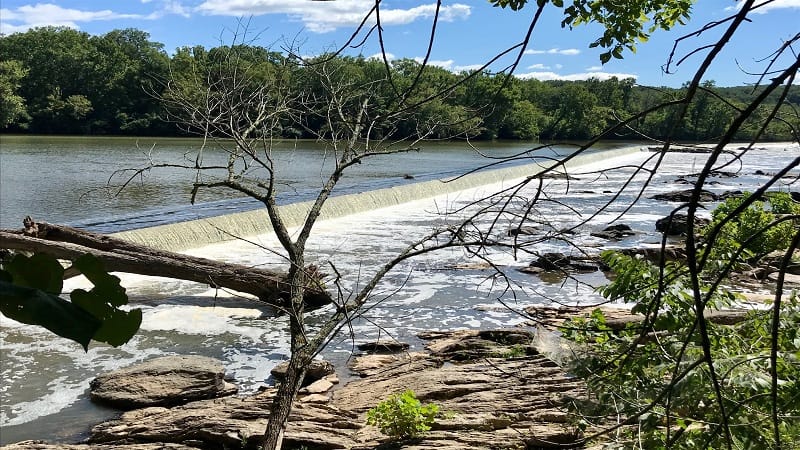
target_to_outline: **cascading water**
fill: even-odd
[[[142,328],[132,341],[118,349],[94,344],[85,355],[75,343],[52,336],[48,332],[0,317],[0,342],[3,360],[0,411],[3,443],[26,439],[70,440],[86,432],[89,426],[115,413],[89,404],[87,397],[88,380],[102,372],[164,354],[199,354],[220,358],[245,392],[251,392],[269,381],[269,370],[288,355],[287,321],[251,300],[193,283],[153,277],[121,276],[133,303],[144,311]],[[527,265],[533,257],[490,248],[485,255],[504,268],[515,290],[503,293],[492,281],[493,271],[473,263],[461,249],[449,249],[404,263],[389,275],[375,291],[371,309],[352,324],[353,335],[341,332],[322,354],[343,371],[355,343],[369,341],[387,334],[420,349],[416,333],[426,329],[485,328],[513,325],[525,320],[496,302],[497,296],[514,308],[554,301],[575,304],[595,302],[598,298],[589,285],[522,274],[514,269]],[[332,202],[329,219],[319,223],[309,244],[310,261],[330,273],[331,263],[342,276],[344,290],[361,286],[377,265],[438,225],[457,222],[459,218],[449,212],[514,183],[512,179],[528,173],[509,173],[500,181],[497,173],[470,181],[471,187],[437,183],[366,193]],[[676,175],[701,167],[705,154],[670,154],[642,198],[622,217],[638,234],[617,243],[590,236],[588,231],[606,226],[639,194],[634,188],[622,192],[617,205],[594,218],[585,231],[573,237],[573,243],[590,252],[600,248],[638,246],[658,243],[652,224],[677,205],[647,199],[652,194],[684,188],[676,184]],[[607,167],[639,164],[650,154],[638,151],[624,155],[603,154],[574,168],[572,180],[549,179],[544,182],[553,199],[569,203],[573,209],[560,207],[556,201],[538,213],[551,222],[568,226],[592,214],[634,172],[631,167],[602,176],[580,173]],[[233,234],[248,236],[249,243],[237,240],[221,241],[204,236],[196,239],[214,243],[200,247],[183,237],[164,239],[166,248],[191,248],[187,253],[215,259],[279,269],[286,267],[275,238],[260,228],[265,220],[256,212],[244,212],[242,217],[221,217],[209,233],[219,232],[217,227],[230,226]],[[765,179],[757,170],[768,173],[785,164],[787,156],[797,157],[800,148],[785,145],[770,145],[745,157],[740,177],[715,179],[711,191],[743,190]],[[212,221],[206,218],[195,223],[170,225],[163,229],[137,231],[140,240],[151,242],[147,234],[187,236],[186,230]],[[536,252],[570,251],[562,242],[537,243]],[[496,237],[511,242],[506,233],[512,223],[502,223],[495,229]],[[602,275],[579,275],[579,280],[595,284],[602,282]],[[327,313],[325,308],[310,315],[311,326]],[[530,195],[536,186],[532,184],[525,191]]]

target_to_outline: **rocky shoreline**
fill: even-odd
[[[402,448],[408,449],[449,448],[562,448],[566,445],[580,449],[582,435],[564,408],[564,402],[585,395],[585,387],[582,381],[570,375],[537,349],[535,333],[521,328],[501,330],[432,332],[420,335],[429,342],[423,352],[374,353],[353,357],[349,369],[361,377],[339,387],[335,375],[326,375],[303,389],[298,397],[287,427],[284,448],[345,449]],[[258,448],[275,389],[268,388],[257,394],[243,397],[233,395],[185,402],[176,406],[142,406],[123,413],[120,417],[94,426],[86,444],[50,444],[39,441],[26,441],[2,447],[7,450],[60,449],[189,449]],[[422,402],[436,402],[442,412],[429,432],[412,441],[393,441],[373,426],[366,425],[365,413],[389,395],[412,389]],[[171,399],[158,401],[168,405],[188,396],[176,390],[175,377],[187,381],[186,370],[176,376],[154,371],[150,363],[150,382],[159,381],[174,391]],[[209,377],[207,367],[198,371],[197,384],[227,386],[219,376]],[[148,378],[139,371],[125,370],[133,385],[146,386]],[[212,397],[232,392],[228,387],[206,394]],[[198,392],[197,386],[185,385],[184,390]]]

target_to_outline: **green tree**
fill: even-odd
[[[24,98],[18,94],[19,88],[22,81],[29,71],[17,60],[4,60],[0,62],[0,129],[4,128],[11,124],[20,124],[25,122],[29,118],[26,108],[26,102]]]

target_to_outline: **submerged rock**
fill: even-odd
[[[238,387],[224,380],[225,370],[221,362],[215,359],[201,356],[165,356],[101,375],[90,382],[90,396],[92,401],[102,403],[122,409],[129,409],[153,406],[170,406],[184,404],[191,401],[227,396],[238,392]]]

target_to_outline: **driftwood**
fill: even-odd
[[[49,254],[60,259],[72,260],[84,254],[92,254],[103,262],[105,269],[111,272],[121,272],[186,280],[255,295],[261,301],[281,309],[288,305],[290,286],[286,280],[286,275],[278,272],[154,249],[100,234],[65,226],[45,223],[36,223],[26,218],[24,231],[0,230],[0,248]],[[307,307],[318,307],[331,302],[331,298],[322,288],[311,285],[306,288],[305,299]],[[311,268],[312,275],[316,275],[316,270]]]

